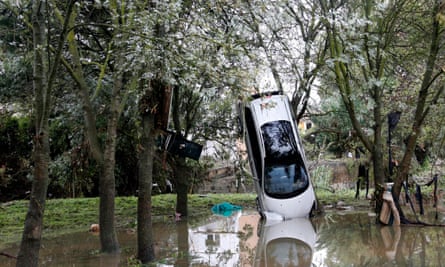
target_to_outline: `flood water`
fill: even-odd
[[[280,222],[264,222],[255,211],[241,210],[227,216],[214,215],[204,219],[197,226],[191,226],[185,221],[174,222],[174,219],[153,226],[157,262],[156,266],[325,266],[338,266],[445,266],[445,245],[442,240],[445,236],[445,227],[434,227],[404,226],[398,227],[377,225],[375,216],[370,211],[328,211],[324,214],[312,219],[297,219]],[[116,256],[102,255],[97,251],[100,247],[99,236],[86,232],[82,232],[42,241],[40,266],[129,266],[136,252],[136,234],[131,230],[119,231],[119,237],[122,253]],[[16,256],[19,244],[4,244],[0,242],[0,251]],[[15,260],[0,256],[0,266],[15,266]],[[436,223],[444,223],[443,215],[440,215]]]

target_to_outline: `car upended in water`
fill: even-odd
[[[249,101],[243,101],[239,108],[242,129],[247,149],[249,162],[257,194],[257,208],[262,217],[268,219],[278,219],[282,220],[301,217],[308,217],[316,206],[316,198],[306,165],[306,160],[302,144],[297,129],[295,117],[291,109],[288,97],[282,94],[275,93],[253,95]]]

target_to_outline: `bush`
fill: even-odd
[[[30,161],[32,148],[31,130],[29,118],[25,117],[13,117],[8,114],[0,116],[0,151],[2,152],[0,155],[0,166],[1,170],[0,175],[0,201],[4,202],[14,199],[27,197],[26,196],[31,187],[31,180],[29,179],[31,171]]]

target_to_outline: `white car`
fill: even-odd
[[[258,197],[257,200],[258,210],[262,217],[269,219],[287,220],[291,218],[308,217],[316,205],[316,198],[306,165],[306,161],[301,141],[297,130],[295,118],[291,110],[288,97],[278,93],[254,95],[251,100],[243,102],[239,109],[242,128],[246,143],[249,161]]]

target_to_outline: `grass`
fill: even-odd
[[[44,218],[44,236],[51,236],[69,232],[84,231],[89,228],[92,223],[98,223],[99,198],[77,198],[75,199],[53,199],[47,200]],[[28,201],[24,200],[1,203],[0,208],[0,242],[5,243],[16,242],[20,240],[24,225],[25,218],[28,207]],[[212,214],[210,208],[215,204],[225,201],[248,208],[255,208],[255,194],[209,194],[207,195],[188,195],[189,218],[191,219]],[[115,214],[117,227],[122,228],[132,228],[136,226],[137,210],[137,197],[117,197],[115,201]],[[152,196],[152,213],[154,221],[161,221],[174,215],[176,203],[176,195],[172,194],[165,194]]]
[[[358,201],[359,202],[361,201],[356,199],[355,198],[355,190],[347,190],[331,191],[323,189],[321,189],[316,191],[316,194],[318,199],[321,204],[325,205],[329,205],[337,203],[341,201],[347,205],[352,205],[356,206]],[[363,199],[364,198],[363,194],[365,193],[361,191],[361,196],[359,196]],[[369,194],[370,196],[372,191],[371,190]]]
[[[44,218],[44,236],[49,237],[71,232],[87,231],[92,223],[98,223],[99,198],[77,198],[75,199],[53,199],[47,200]],[[197,195],[193,194],[188,197],[189,220],[193,223],[193,220],[205,217],[211,215],[211,207],[216,204],[223,202],[228,202],[232,204],[241,206],[245,209],[256,209],[255,199],[256,194],[217,194]],[[28,201],[23,200],[21,201],[14,201],[0,204],[0,242],[4,244],[20,241],[24,225],[24,221],[28,207]],[[118,228],[134,228],[136,225],[137,211],[137,197],[117,197],[115,203],[115,215]],[[152,196],[152,216],[154,222],[166,220],[174,215],[176,203],[176,195],[172,194],[165,194]],[[323,206],[341,201],[346,205],[356,205],[361,202],[354,199],[354,192],[350,190],[334,193],[324,190],[320,190],[317,194],[319,201]]]

